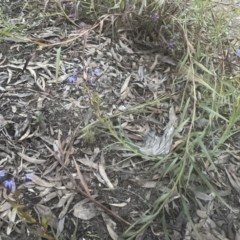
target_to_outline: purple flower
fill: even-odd
[[[240,47],[239,47],[236,53],[237,57],[240,57]]]
[[[76,18],[76,13],[74,12],[72,13],[71,13],[70,17],[72,18]]]
[[[0,177],[4,177],[5,175],[5,171],[4,170],[0,170]]]
[[[24,179],[24,181],[28,180],[32,180],[32,178],[34,175],[33,171],[32,173],[25,174]]]
[[[15,180],[5,180],[3,183],[3,184],[6,188],[10,190],[16,186],[15,182],[13,181]]]
[[[160,16],[156,13],[150,15],[150,19],[155,20],[157,20],[159,17]]]
[[[100,73],[100,69],[96,68],[93,70],[93,72],[96,76],[97,75]]]
[[[171,49],[173,49],[175,44],[176,43],[172,40],[174,39],[170,39],[168,43],[168,47]]]
[[[77,78],[77,72],[75,69],[72,74],[68,77],[68,81],[71,83],[72,83],[76,82]]]
[[[93,83],[92,78],[90,78],[88,82],[89,84],[89,86],[95,86],[97,84]]]
[[[134,5],[130,4],[128,6],[129,10],[134,10]]]

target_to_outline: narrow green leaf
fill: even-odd
[[[216,116],[222,119],[227,122],[229,122],[229,120],[224,117],[212,109],[207,106],[203,104],[199,103],[199,106],[208,112],[212,114],[214,115],[212,116]]]
[[[170,240],[169,237],[168,228],[167,230],[165,215],[165,211],[163,211],[162,224],[163,222],[163,229],[165,237],[166,240]]]
[[[202,70],[213,76],[216,74],[214,74],[205,67],[200,63],[196,61],[193,62],[196,64],[200,69],[201,67],[201,71]]]

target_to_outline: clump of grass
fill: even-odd
[[[96,138],[95,139],[95,134],[94,129],[87,129],[84,133],[82,138],[85,143],[89,143],[91,144],[95,142]]]
[[[165,156],[155,156],[155,164],[149,171],[154,174],[159,167],[165,165],[165,169],[160,176],[161,179],[172,176],[168,186],[170,191],[162,194],[140,220],[136,221],[122,236],[124,238],[133,239],[146,229],[155,219],[160,218],[165,235],[168,235],[165,207],[169,205],[174,197],[181,197],[179,203],[184,210],[188,220],[196,231],[189,212],[189,205],[186,201],[192,202],[188,197],[188,186],[195,184],[200,184],[216,194],[220,202],[231,208],[219,195],[217,190],[208,178],[203,173],[205,160],[212,165],[214,171],[219,172],[213,161],[222,153],[221,145],[228,139],[233,128],[238,121],[239,97],[239,85],[233,82],[231,63],[236,57],[226,33],[229,29],[229,24],[239,12],[230,5],[224,12],[214,11],[214,3],[210,1],[199,1],[193,0],[189,2],[174,0],[175,8],[171,10],[174,15],[165,17],[164,11],[169,1],[150,1],[134,2],[133,6],[140,6],[129,15],[129,25],[133,25],[140,19],[146,30],[143,34],[145,40],[150,41],[157,36],[149,35],[150,31],[159,30],[166,34],[160,39],[167,44],[166,38],[174,38],[177,50],[175,56],[179,60],[178,69],[179,74],[185,81],[185,88],[182,95],[180,110],[181,114],[179,125],[185,126],[188,120],[187,133],[181,144],[174,151]],[[117,132],[110,119],[104,121],[100,119],[118,144],[125,146],[128,150],[144,159],[153,160],[153,158],[138,152],[131,141],[124,135],[124,131]],[[198,121],[205,120],[209,121],[199,130]],[[219,136],[218,141],[213,141],[212,136]],[[120,5],[114,4],[115,9],[121,10]],[[164,23],[164,27],[159,26]],[[224,54],[228,50],[228,55]],[[219,120],[224,123],[219,124]]]

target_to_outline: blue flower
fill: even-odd
[[[89,86],[95,86],[97,84],[93,83],[92,78],[90,78],[88,82],[89,82]]]
[[[96,76],[97,75],[100,73],[100,69],[96,68],[93,70],[93,72]]]
[[[32,180],[32,178],[34,175],[33,171],[32,173],[25,174],[24,178],[25,182],[27,180]]]
[[[152,14],[151,13],[150,18],[153,20],[157,20],[159,17],[160,16],[156,13]]]
[[[77,72],[75,69],[72,74],[68,77],[68,81],[71,83],[72,83],[76,82],[77,78]]]
[[[0,177],[4,177],[5,175],[5,171],[4,170],[0,170]]]
[[[72,13],[71,13],[70,17],[72,18],[76,18],[76,13],[74,12]]]
[[[240,57],[240,47],[239,47],[236,53],[237,57]]]
[[[168,47],[171,49],[173,49],[173,48],[175,44],[173,40],[171,38],[168,43]]]
[[[6,188],[10,190],[16,186],[15,182],[13,181],[15,180],[5,180],[3,183],[3,184]]]

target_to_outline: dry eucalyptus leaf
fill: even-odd
[[[119,60],[118,56],[115,52],[113,48],[111,48],[111,52],[114,59],[118,62],[120,62],[120,58]]]
[[[41,216],[45,216],[47,218],[48,222],[49,225],[55,229],[57,229],[58,224],[58,220],[56,216],[54,215],[49,207],[39,204],[37,204],[35,205],[35,209],[39,214]]]
[[[53,145],[53,144],[55,140],[52,138],[48,136],[39,136],[42,140],[51,145]]]
[[[59,237],[63,230],[64,230],[65,222],[65,218],[67,217],[64,217],[60,219],[58,223],[56,236]]]
[[[0,204],[0,212],[3,212],[11,208],[11,204],[9,202],[5,202],[2,204]]]
[[[65,216],[67,214],[69,207],[73,200],[75,196],[75,194],[72,194],[68,200],[67,199],[67,203],[62,210],[59,215],[58,218],[59,219],[63,218],[63,216]]]
[[[202,192],[196,191],[194,191],[195,197],[202,200],[207,201],[211,201],[215,198],[215,194],[210,193],[212,194],[207,194]]]
[[[98,164],[84,158],[80,158],[82,159],[76,159],[76,160],[84,165],[94,169],[97,170],[98,170]]]
[[[16,153],[22,158],[28,162],[30,163],[37,164],[42,164],[46,162],[46,160],[38,159],[31,157],[28,156],[20,152]]]
[[[53,205],[52,209],[56,208],[60,208],[60,207],[64,206],[64,205],[68,200],[70,198],[74,195],[76,194],[73,193],[67,193],[63,196],[62,196],[58,203],[54,206]]]
[[[131,49],[124,44],[120,39],[119,42],[119,43],[122,49],[124,49],[127,53],[131,54],[135,53],[131,50],[133,49]]]
[[[107,228],[108,232],[110,236],[113,240],[117,240],[119,239],[117,234],[116,234],[114,230],[116,227],[116,223],[111,219],[110,219],[108,215],[102,212],[102,216]]]
[[[225,166],[225,171],[232,186],[239,194],[240,192],[240,183],[234,174],[235,173],[230,174],[228,170],[227,170]],[[234,180],[233,178],[235,178],[235,182]]]
[[[117,203],[119,204],[115,203],[109,203],[109,205],[117,207],[124,207],[128,204],[125,202],[121,203]]]
[[[6,126],[7,122],[4,118],[3,115],[0,114],[0,130],[4,127]]]
[[[124,83],[121,88],[120,93],[121,94],[125,91],[129,84],[131,77],[131,75],[129,75],[124,82]]]
[[[155,188],[157,184],[157,182],[153,181],[149,181],[145,183],[144,183],[142,187],[147,188]]]
[[[15,221],[17,213],[17,209],[16,208],[12,208],[14,209],[8,211],[8,215],[9,223],[7,227],[7,235],[11,235],[10,234],[12,231],[12,229],[16,220]]]
[[[30,126],[32,118],[30,114],[28,114],[26,119],[21,123],[16,125],[15,129],[15,133],[14,137],[17,139],[19,139],[29,126]]]
[[[208,213],[207,215],[206,211],[197,210],[196,212],[199,217],[206,219],[208,217]]]
[[[42,179],[35,175],[33,175],[31,179],[33,180],[31,181],[40,186],[41,186],[45,187],[50,188],[55,186],[55,183],[50,183]]]
[[[7,84],[9,84],[12,78],[13,74],[12,70],[8,68],[7,69],[7,70],[9,74],[8,81],[7,79]]]
[[[39,203],[42,204],[46,203],[58,196],[57,192],[52,192],[50,193],[43,198],[42,199]]]
[[[74,205],[73,210],[74,210],[73,213],[74,216],[83,220],[89,220],[95,217],[96,216],[101,214],[101,210],[97,207],[96,206],[94,203],[88,201],[90,201],[89,199],[85,199]]]
[[[169,122],[165,128],[164,133],[162,136],[157,136],[154,130],[149,130],[147,136],[145,137],[145,141],[142,147],[140,147],[140,151],[144,154],[153,155],[168,154],[171,148],[173,139],[173,133],[177,124],[177,118],[173,107],[171,107],[169,111]]]
[[[114,189],[114,187],[112,183],[110,181],[105,171],[105,168],[103,164],[101,162],[99,165],[99,173],[103,179],[105,183],[110,189]]]
[[[24,140],[24,139],[28,138],[31,131],[31,125],[29,125],[28,129],[26,131],[21,137],[19,140],[20,141]]]
[[[206,220],[206,222],[207,226],[211,228],[212,229],[216,228],[216,224],[209,216]]]
[[[31,74],[34,78],[35,82],[37,78],[37,77],[36,73],[33,68],[32,68],[28,66],[27,69],[28,70],[29,70]]]
[[[169,125],[165,128],[165,130],[163,136],[160,137],[156,135],[155,131],[151,130],[149,131],[144,143],[142,147],[140,147],[140,151],[144,154],[151,155],[156,155],[165,154],[169,153],[171,147],[172,141],[172,135],[174,131],[174,127]]]

